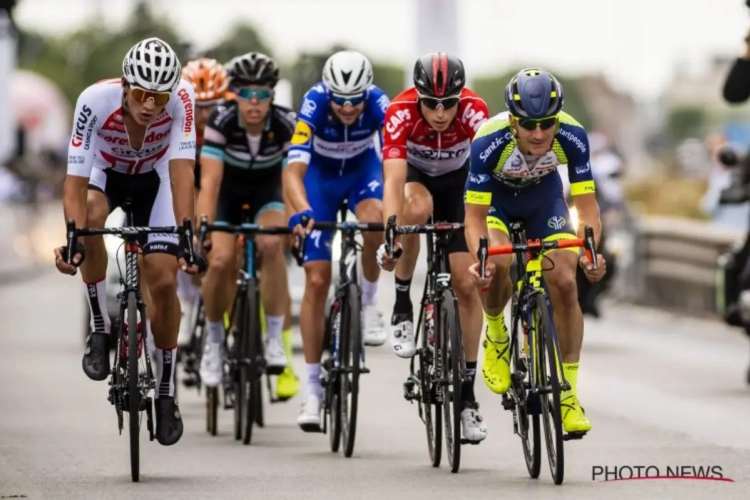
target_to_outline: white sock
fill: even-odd
[[[96,283],[83,283],[86,289],[86,293],[91,313],[91,330],[98,333],[110,333],[111,328],[111,324],[107,309],[106,278]]]
[[[272,339],[280,340],[283,328],[284,320],[285,322],[285,316],[270,316],[266,315],[265,319],[266,323],[267,336],[269,340]]]
[[[362,280],[362,296],[361,300],[363,306],[375,306],[377,302],[376,299],[378,284],[378,282],[371,282],[363,277]]]
[[[320,398],[323,392],[321,383],[320,379],[321,367],[320,363],[307,363],[306,365],[308,374],[307,391],[308,395],[313,394]]]
[[[177,348],[165,349],[161,349],[157,347],[155,351],[157,362],[157,368],[156,381],[157,385],[155,393],[155,398],[164,397],[174,397],[174,374],[176,363],[176,356]]]
[[[215,344],[222,343],[224,339],[225,333],[224,325],[222,321],[218,322],[212,322],[206,321],[206,325],[208,337],[209,341]]]
[[[147,337],[146,336],[147,344],[147,349],[152,358],[156,360],[155,353],[155,349],[156,349],[154,341],[153,334],[151,328],[151,321],[147,319],[146,323],[146,327]]]
[[[197,301],[200,294],[200,290],[193,282],[193,277],[181,270],[177,274],[177,294],[181,302],[191,303],[191,304]]]

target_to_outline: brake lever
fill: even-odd
[[[593,229],[591,226],[585,226],[584,231],[584,244],[586,251],[587,257],[592,263],[594,271],[598,269],[598,260],[597,258],[595,241]]]
[[[305,249],[305,245],[306,237],[295,234],[295,243],[291,250],[292,255],[295,260],[300,268],[304,262]],[[310,218],[306,215],[302,215],[300,218],[300,224],[304,229],[309,222]]]
[[[479,273],[482,280],[486,279],[486,265],[488,257],[488,241],[486,236],[480,236],[479,248],[477,252],[477,256],[479,261]]]
[[[77,247],[77,238],[75,228],[75,221],[72,219],[68,219],[66,223],[66,255],[64,256],[66,263],[71,265],[73,264],[72,260],[75,254],[75,251]]]

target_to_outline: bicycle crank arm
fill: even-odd
[[[153,417],[152,410],[152,401],[150,397],[146,399],[146,407],[147,427],[149,434],[149,441],[153,441],[155,437]]]
[[[587,433],[585,432],[575,432],[573,433],[568,433],[563,435],[563,441],[575,440],[579,440],[583,438]]]

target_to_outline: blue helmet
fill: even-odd
[[[564,98],[562,86],[554,76],[544,70],[536,68],[520,70],[511,80],[505,90],[505,103],[511,115],[516,117],[536,119],[549,117],[557,114],[562,110]]]

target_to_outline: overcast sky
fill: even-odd
[[[698,69],[715,54],[738,56],[743,47],[743,39],[750,28],[750,13],[743,0],[455,0],[459,4],[458,27],[458,53],[472,74],[483,74],[536,65],[573,73],[596,72],[605,74],[612,83],[641,97],[654,97],[663,91],[677,65],[687,64]],[[417,50],[417,0],[153,0],[156,9],[174,21],[179,32],[199,47],[207,47],[219,40],[227,28],[236,20],[246,20],[256,25],[279,57],[292,61],[297,52],[306,48],[324,48],[339,40],[365,52],[374,59],[389,59],[411,66]],[[116,27],[132,8],[132,0],[20,0],[16,18],[22,26],[54,33],[64,33],[96,15],[98,3],[104,21]]]

